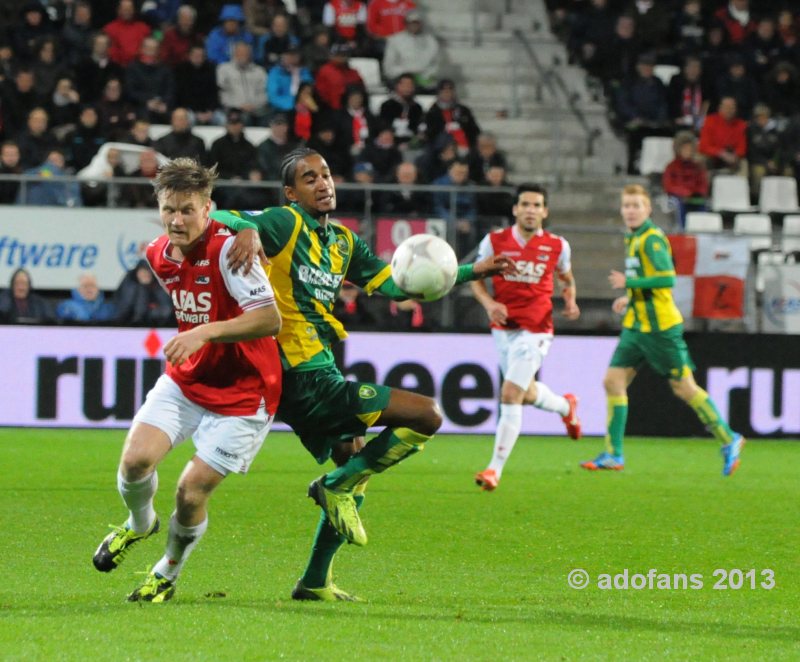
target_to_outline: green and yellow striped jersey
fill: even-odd
[[[344,226],[329,222],[324,227],[295,204],[259,211],[214,211],[211,218],[236,230],[251,228],[257,230],[270,263],[266,269],[275,292],[277,304],[282,317],[282,328],[277,338],[281,349],[284,369],[311,370],[333,363],[331,343],[345,338],[347,334],[342,325],[332,314],[333,306],[345,279],[371,293],[391,278],[390,266],[373,254],[365,242]],[[386,287],[387,294],[404,297],[398,289]]]
[[[675,272],[669,241],[661,229],[648,219],[632,233],[627,233],[625,237],[626,255],[625,268],[626,282],[629,304],[622,321],[623,327],[646,333],[663,331],[683,322],[683,318],[673,300],[671,289],[674,284]]]

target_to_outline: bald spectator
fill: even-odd
[[[160,61],[167,66],[172,67],[188,60],[189,52],[191,47],[197,45],[203,46],[204,40],[203,36],[196,28],[197,11],[190,5],[181,5],[177,12],[175,25],[166,29],[160,45]]]
[[[345,91],[351,87],[359,87],[365,89],[364,82],[359,73],[349,65],[349,59],[352,53],[352,48],[346,44],[333,44],[329,61],[319,69],[315,81],[317,93],[321,101],[331,110],[339,110],[343,105]]]
[[[737,116],[736,100],[731,97],[724,97],[720,100],[717,112],[708,115],[700,132],[699,151],[706,159],[708,170],[713,173],[720,172],[730,174],[747,175],[747,163],[745,159],[747,148],[746,132],[748,124]]]
[[[405,73],[413,74],[418,89],[429,92],[435,85],[439,70],[439,44],[435,37],[424,30],[421,14],[416,9],[406,13],[406,26],[404,30],[393,35],[387,39],[383,62],[383,74],[390,79],[394,79]]]
[[[151,29],[147,24],[136,17],[136,10],[133,0],[120,0],[117,9],[117,18],[102,29],[111,39],[109,54],[111,59],[118,64],[124,67],[135,60],[139,52],[143,40],[151,34]]]
[[[220,98],[222,105],[226,111],[234,109],[242,112],[245,125],[263,125],[266,119],[267,111],[267,74],[264,68],[252,62],[252,47],[244,42],[239,42],[234,45],[232,60],[217,66],[217,82],[220,92]]]
[[[211,30],[206,40],[206,50],[209,61],[216,65],[229,62],[233,55],[235,43],[243,42],[249,45],[251,49],[255,47],[255,38],[244,26],[245,16],[241,6],[237,4],[225,4],[222,8],[219,15],[219,25]]]
[[[194,45],[189,50],[188,61],[179,64],[174,68],[175,91],[175,102],[177,106],[185,108],[194,115],[194,123],[204,125],[212,123],[214,113],[220,106],[219,93],[216,77],[216,67],[207,60],[204,45]]]
[[[42,164],[52,150],[58,148],[59,144],[56,138],[48,129],[49,116],[43,107],[37,107],[30,112],[27,122],[27,129],[19,136],[17,141],[20,152],[20,162],[23,169],[33,168]]]
[[[171,131],[156,141],[153,146],[158,152],[171,159],[182,157],[192,158],[200,162],[205,162],[206,154],[205,144],[202,139],[192,133],[191,123],[189,113],[186,108],[176,108],[171,115]]]
[[[148,37],[142,41],[138,59],[129,66],[127,70],[125,90],[127,95],[137,106],[137,112],[153,123],[166,123],[169,111],[174,105],[174,81],[172,71],[158,61],[159,44],[155,39]]]
[[[111,79],[123,80],[125,69],[111,59],[109,53],[111,38],[106,34],[101,32],[94,35],[91,41],[91,53],[79,61],[75,68],[77,88],[81,97],[85,103],[95,103],[100,100],[107,82]]]
[[[105,301],[105,297],[98,284],[95,274],[84,273],[79,278],[77,287],[71,291],[71,298],[58,304],[56,311],[56,316],[59,321],[78,323],[99,323],[113,320],[115,313],[114,306],[110,303]]]

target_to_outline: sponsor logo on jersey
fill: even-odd
[[[210,260],[208,259],[202,259],[204,260],[199,260],[194,263],[194,266],[198,267],[209,266],[210,266]]]
[[[170,284],[175,283],[180,281],[180,277],[178,276],[174,276],[176,277],[171,277],[164,280],[165,285],[166,284]]]
[[[176,289],[171,292],[176,317],[179,322],[185,322],[191,324],[201,324],[208,323],[210,319],[209,311],[211,310],[211,292],[201,292],[196,295],[193,292],[180,289]]]
[[[369,385],[361,385],[359,388],[358,394],[361,399],[369,399],[373,398],[377,396],[377,392],[375,388]]]
[[[543,245],[538,247],[540,251],[548,251],[548,252],[553,250],[551,246],[545,245]]]
[[[517,268],[517,274],[503,275],[504,279],[508,281],[530,283],[539,283],[541,279],[545,274],[548,266],[544,263],[521,260],[516,262]]]
[[[205,285],[210,283],[210,277],[208,276],[198,276],[195,280],[195,284]]]
[[[341,254],[345,254],[349,253],[349,245],[345,237],[339,237],[336,244],[338,249]]]
[[[254,289],[250,289],[250,296],[255,296],[266,293],[266,285],[263,285],[259,287]]]
[[[312,285],[325,286],[333,288],[338,288],[342,283],[344,276],[341,274],[332,274],[307,265],[301,265],[298,270],[298,277],[301,282]]]

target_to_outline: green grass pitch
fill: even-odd
[[[184,569],[174,600],[163,605],[137,605],[124,601],[143,571],[163,554],[164,534],[136,546],[121,567],[108,575],[95,572],[90,559],[108,524],[123,522],[124,510],[115,488],[115,472],[124,431],[1,430],[0,547],[0,660],[329,660],[744,659],[800,660],[799,444],[753,440],[745,448],[739,473],[725,480],[716,444],[708,440],[630,439],[625,473],[589,474],[576,465],[599,451],[600,441],[521,438],[497,492],[480,493],[471,477],[486,464],[492,447],[489,438],[441,436],[420,455],[371,481],[363,514],[370,541],[365,548],[343,547],[336,564],[337,584],[368,599],[364,604],[296,603],[288,596],[305,563],[318,510],[305,495],[306,484],[321,471],[291,435],[271,434],[248,476],[230,476],[211,500],[209,530]],[[704,576],[701,590],[602,590],[594,584],[583,590],[569,589],[566,577],[572,568],[585,568],[594,580],[599,573],[699,573]],[[776,588],[712,589],[714,569],[774,570]],[[175,480],[192,451],[190,442],[176,450],[161,466],[157,508],[164,521],[171,512]],[[204,597],[222,591],[225,598]]]

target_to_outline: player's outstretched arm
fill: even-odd
[[[276,306],[272,304],[247,311],[236,317],[228,320],[212,322],[198,326],[178,334],[168,341],[164,348],[165,355],[168,361],[174,365],[179,365],[209,342],[234,342],[250,340],[263,337],[276,335],[281,329],[281,318]]]

